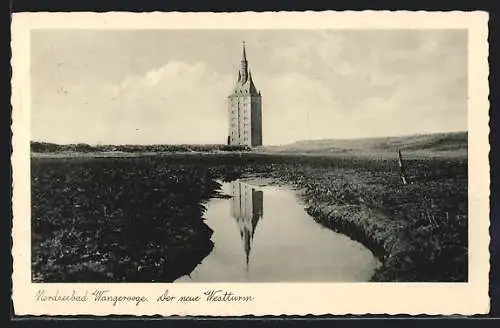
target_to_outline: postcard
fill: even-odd
[[[13,242],[13,299],[15,315],[134,315],[191,316],[392,314],[469,315],[489,312],[488,279],[489,267],[488,14],[484,12],[328,11],[323,12],[153,13],[15,13],[12,20]]]

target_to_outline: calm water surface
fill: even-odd
[[[238,181],[223,184],[223,192],[233,196],[229,199],[213,199],[207,203],[206,222],[214,232],[212,238],[214,245],[212,252],[198,265],[190,275],[179,278],[176,282],[291,282],[295,281],[340,282],[361,282],[369,280],[380,263],[367,248],[345,236],[323,227],[317,223],[304,211],[304,207],[292,190],[272,186],[258,187]]]

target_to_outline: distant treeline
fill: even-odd
[[[39,142],[31,142],[31,151],[39,153],[73,152],[89,153],[96,152],[125,152],[129,153],[148,152],[205,152],[228,151],[246,151],[251,149],[246,146],[217,144],[193,145],[111,145],[90,145],[82,143],[76,144],[67,144],[63,145],[51,143]]]

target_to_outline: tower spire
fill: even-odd
[[[247,60],[246,56],[245,41],[243,41],[242,45],[243,49],[242,56],[242,62],[246,62]]]
[[[246,54],[245,43],[243,40],[243,50],[241,63],[240,68],[241,82],[244,83],[247,81],[248,75],[248,63],[246,58]]]

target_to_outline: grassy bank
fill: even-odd
[[[138,282],[159,281],[170,282],[183,275],[188,274],[209,254],[213,246],[210,240],[212,232],[202,219],[205,208],[202,203],[212,197],[218,197],[217,191],[219,187],[208,167],[191,165],[166,165],[161,161],[149,158],[61,159],[36,159],[32,160],[32,279],[36,282]]]
[[[246,146],[218,144],[162,144],[140,145],[91,145],[82,143],[78,144],[58,144],[42,142],[34,142],[32,141],[30,145],[31,151],[34,153],[43,154],[47,153],[52,154],[65,154],[69,155],[86,154],[98,154],[117,153],[128,154],[172,152],[205,152],[207,153],[225,151],[223,152],[238,151],[247,151],[250,149]]]
[[[409,177],[411,184],[402,186],[395,160],[358,159],[347,166],[345,162],[325,161],[308,164],[276,165],[266,175],[296,188],[306,202],[306,211],[318,222],[328,227],[346,234],[366,245],[382,260],[383,266],[377,271],[372,280],[377,281],[467,281],[467,159],[433,159],[408,161]]]
[[[326,139],[301,141],[286,145],[276,146],[269,146],[262,148],[269,153],[292,154],[307,154],[316,155],[320,154],[324,156],[331,154],[336,154],[353,155],[362,153],[376,155],[379,157],[386,155],[392,155],[399,150],[403,151],[407,155],[420,158],[441,157],[454,157],[452,158],[467,156],[468,132],[454,132],[452,133],[442,133],[400,136],[372,138],[350,139]]]

